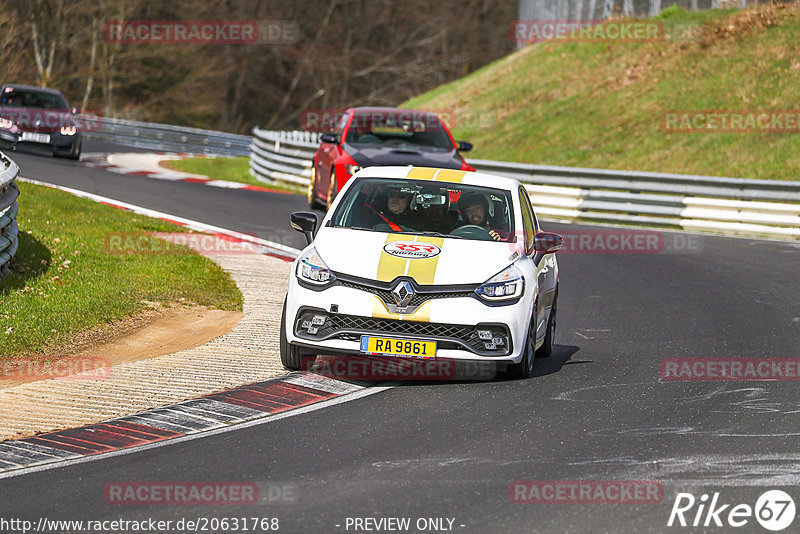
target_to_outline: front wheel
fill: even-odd
[[[284,303],[281,321],[280,334],[280,354],[281,362],[285,368],[294,371],[300,370],[302,365],[302,357],[300,348],[289,343],[286,334],[286,299]]]
[[[335,170],[332,168],[331,172],[329,184],[329,189],[327,199],[327,203],[326,210],[330,210],[331,206],[336,198],[338,191],[338,185]]]
[[[513,364],[509,367],[510,375],[516,378],[528,378],[532,375],[535,356],[536,330],[538,300],[534,305],[533,312],[529,326],[527,337],[525,343],[522,360],[518,364]]]
[[[536,357],[548,357],[552,355],[554,338],[556,329],[557,309],[558,292],[556,291],[552,305],[549,319],[547,325],[547,329],[544,341],[541,347],[536,352]]]
[[[82,146],[82,141],[80,140],[75,143],[74,142],[73,148],[68,156],[69,159],[78,160],[80,159]]]
[[[311,173],[307,194],[309,207],[311,210],[322,207],[321,203],[318,198],[316,189],[317,175],[315,165],[312,164]]]

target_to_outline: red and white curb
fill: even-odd
[[[172,215],[86,192],[35,180],[19,177],[18,181],[60,190],[82,198],[86,198],[110,206],[146,216],[156,218],[200,232],[212,233],[218,237],[235,242],[245,242],[257,245],[256,252],[278,258],[288,262],[293,261],[301,251],[292,247],[239,232]]]
[[[295,372],[282,377],[239,387],[187,401],[103,422],[0,443],[0,478],[121,454],[256,425],[321,408],[344,401],[344,397],[358,398],[381,391],[388,387],[367,387],[309,373]]]
[[[199,154],[164,152],[156,152],[154,153],[89,153],[83,155],[80,162],[87,167],[100,169],[119,174],[141,176],[149,178],[171,181],[199,183],[207,186],[230,189],[238,189],[273,193],[288,194],[288,191],[236,182],[210,179],[205,176],[167,169],[158,165],[159,161],[181,159],[185,157],[208,157],[204,154]]]

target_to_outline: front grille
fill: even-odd
[[[336,339],[358,341],[362,334],[397,336],[436,340],[439,348],[468,350],[479,355],[498,356],[509,354],[511,350],[511,340],[507,326],[494,324],[464,325],[418,322],[319,312],[311,310],[301,310],[295,323],[295,331],[298,337],[315,340]],[[490,329],[499,333],[505,338],[505,344],[502,349],[492,350],[485,349],[485,340],[480,339],[477,331],[480,329]],[[327,318],[313,335],[303,331],[299,327],[304,319],[316,315],[323,315]]]
[[[420,306],[428,300],[446,298],[468,298],[475,295],[474,290],[458,289],[440,289],[430,286],[427,288],[411,283],[416,293],[406,307],[415,308]],[[338,282],[342,286],[367,292],[376,295],[387,305],[394,306],[395,302],[392,289],[397,282],[392,282],[390,287],[382,287],[377,285],[369,285],[348,280],[343,280],[339,279]]]

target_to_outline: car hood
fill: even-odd
[[[518,257],[517,244],[511,243],[450,238],[434,238],[422,236],[406,235],[328,227],[321,229],[313,244],[326,265],[335,272],[372,280],[388,282],[399,276],[411,276],[420,285],[480,284],[504,269]],[[437,255],[427,258],[408,259],[389,254],[385,249],[386,245],[397,254],[397,248],[415,248],[397,244],[433,245],[440,250]],[[422,255],[431,253],[423,250]]]
[[[449,151],[421,146],[412,148],[392,147],[382,145],[370,146],[365,144],[361,145],[345,144],[344,149],[361,167],[376,166],[403,166],[408,165],[439,168],[460,169],[463,161],[460,155],[454,150]]]

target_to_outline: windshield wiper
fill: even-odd
[[[421,232],[407,232],[416,235],[420,235],[430,237],[453,238],[460,239],[464,239],[464,237],[455,235],[445,234],[440,232],[430,231],[423,231]]]
[[[357,230],[370,231],[372,232],[377,231],[373,228],[371,228],[356,226],[335,225],[332,227],[336,228],[351,229]]]

